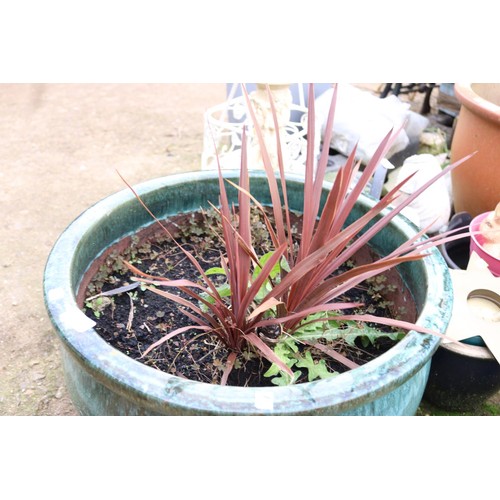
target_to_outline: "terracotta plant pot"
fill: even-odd
[[[451,161],[454,162],[475,151],[479,151],[462,166],[452,172],[452,180],[453,196],[455,212],[467,212],[473,217],[485,212],[494,210],[500,199],[500,84],[464,83],[455,85],[455,95],[462,105],[454,133],[451,148]]]
[[[431,358],[439,344],[439,337],[410,332],[390,350],[365,365],[332,378],[289,386],[259,388],[222,386],[192,381],[168,374],[142,364],[108,345],[93,328],[90,320],[78,307],[76,296],[89,267],[107,248],[151,224],[151,219],[129,190],[124,190],[101,201],[86,211],[67,228],[56,243],[47,262],[44,278],[44,287],[47,310],[61,342],[63,362],[67,384],[74,403],[82,414],[105,415],[257,415],[303,414],[308,415],[414,415],[420,403],[428,377]],[[451,318],[452,288],[448,269],[438,250],[432,249],[426,259],[401,265],[400,274],[413,296],[418,313],[417,324],[444,334]],[[165,217],[206,207],[208,200],[216,203],[219,196],[217,172],[210,171],[175,175],[147,182],[137,187],[137,192],[157,216]],[[414,227],[401,217],[395,219],[371,240],[373,249],[380,254],[386,254],[417,233]],[[290,209],[301,210],[303,201],[303,178],[288,176],[287,183]],[[263,204],[270,204],[270,197],[264,172],[252,172],[251,177],[251,190]],[[362,196],[352,210],[350,220],[358,220],[375,202]],[[239,174],[227,171],[225,176],[237,182]],[[324,183],[323,202],[332,185]],[[237,200],[237,192],[227,192],[231,202]]]

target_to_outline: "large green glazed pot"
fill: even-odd
[[[389,351],[363,366],[333,378],[284,387],[258,388],[227,387],[186,380],[143,365],[108,345],[92,328],[92,323],[79,308],[75,298],[83,276],[93,261],[112,244],[150,224],[152,220],[130,191],[126,189],[101,201],[83,213],[61,234],[49,257],[44,274],[44,291],[47,310],[61,342],[63,363],[67,385],[73,401],[80,413],[88,415],[415,415],[428,379],[431,358],[439,343],[439,337],[412,332]],[[419,313],[418,324],[442,333],[446,330],[452,310],[452,287],[447,266],[437,249],[422,261],[401,265],[402,278],[412,292]],[[217,172],[197,172],[170,176],[146,182],[137,187],[138,193],[157,216],[164,217],[207,207],[207,202],[217,203],[219,194]],[[402,217],[397,218],[372,240],[374,250],[382,255],[415,234],[415,228]],[[291,209],[302,210],[303,179],[289,176],[287,185]],[[251,175],[251,192],[263,203],[271,204],[264,173],[254,171]],[[351,220],[362,215],[374,204],[372,200],[362,197],[354,207]],[[235,180],[239,177],[236,172],[227,172],[225,176]],[[238,198],[235,190],[227,192],[234,201]],[[331,185],[325,183],[323,199]]]

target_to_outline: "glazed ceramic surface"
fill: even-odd
[[[82,277],[93,261],[111,245],[151,223],[150,217],[129,190],[125,190],[101,201],[85,212],[67,228],[56,243],[47,262],[44,279],[44,290],[47,309],[61,342],[66,379],[73,401],[82,414],[101,415],[284,415],[292,414],[315,415],[414,415],[421,400],[428,377],[431,357],[439,345],[438,337],[411,332],[393,348],[370,363],[333,378],[284,387],[258,388],[225,387],[186,380],[148,367],[130,358],[108,345],[94,330],[91,322],[78,307],[75,298]],[[401,276],[413,293],[419,315],[418,324],[444,333],[450,318],[452,305],[452,288],[448,268],[437,249],[422,261],[401,265]],[[218,181],[216,172],[198,172],[171,176],[144,183],[136,188],[145,202],[159,218],[199,209],[210,201],[216,204],[219,196]],[[373,248],[380,253],[386,252],[415,234],[415,228],[402,217],[398,217],[391,225],[372,240]],[[303,179],[290,176],[288,183],[290,208],[300,211],[302,207]],[[269,204],[270,198],[264,174],[256,171],[251,178],[251,191],[261,202]],[[363,197],[356,205],[351,215],[351,220],[358,218],[375,203]],[[237,180],[238,173],[228,171],[225,176]],[[237,192],[231,189],[228,193],[233,200],[237,199]],[[331,185],[324,184],[323,202]]]

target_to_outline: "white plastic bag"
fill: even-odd
[[[381,99],[367,91],[365,91],[348,84],[339,84],[337,98],[332,141],[329,146],[347,157],[351,152],[358,141],[357,158],[366,164],[371,158],[383,139],[391,128],[398,129],[403,125],[409,116],[409,104],[402,102],[394,95]],[[316,128],[323,136],[332,97],[333,89],[329,89],[315,100],[316,120]],[[403,128],[387,155],[387,158],[405,149],[409,143],[409,138]]]
[[[422,229],[430,225],[428,233],[437,233],[449,220],[451,213],[451,200],[447,180],[441,177],[428,188],[401,212]],[[402,167],[393,171],[390,175],[385,187],[389,190],[415,172],[414,176],[401,188],[401,195],[395,203],[400,203],[405,200],[418,189],[441,171],[440,161],[434,156],[430,154],[419,154],[411,156],[405,160]]]

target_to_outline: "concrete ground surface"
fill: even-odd
[[[42,291],[43,270],[50,249],[64,228],[90,205],[125,187],[115,171],[117,169],[133,184],[179,171],[199,169],[203,138],[203,114],[206,109],[225,100],[224,84],[111,84],[107,85],[77,84],[0,84],[0,208],[2,216],[0,224],[0,288],[2,313],[0,339],[0,415],[76,415],[65,388],[57,341],[44,307]]]
[[[58,341],[46,313],[42,293],[43,269],[52,245],[68,224],[89,206],[124,187],[117,174],[116,169],[132,184],[182,171],[199,170],[203,145],[203,114],[206,109],[225,100],[226,91],[225,84],[0,84],[0,214],[0,284],[1,306],[0,357],[0,415],[77,415],[66,391],[59,353]],[[493,406],[500,408],[497,396],[490,401]],[[421,414],[432,414],[432,410],[424,408]]]

